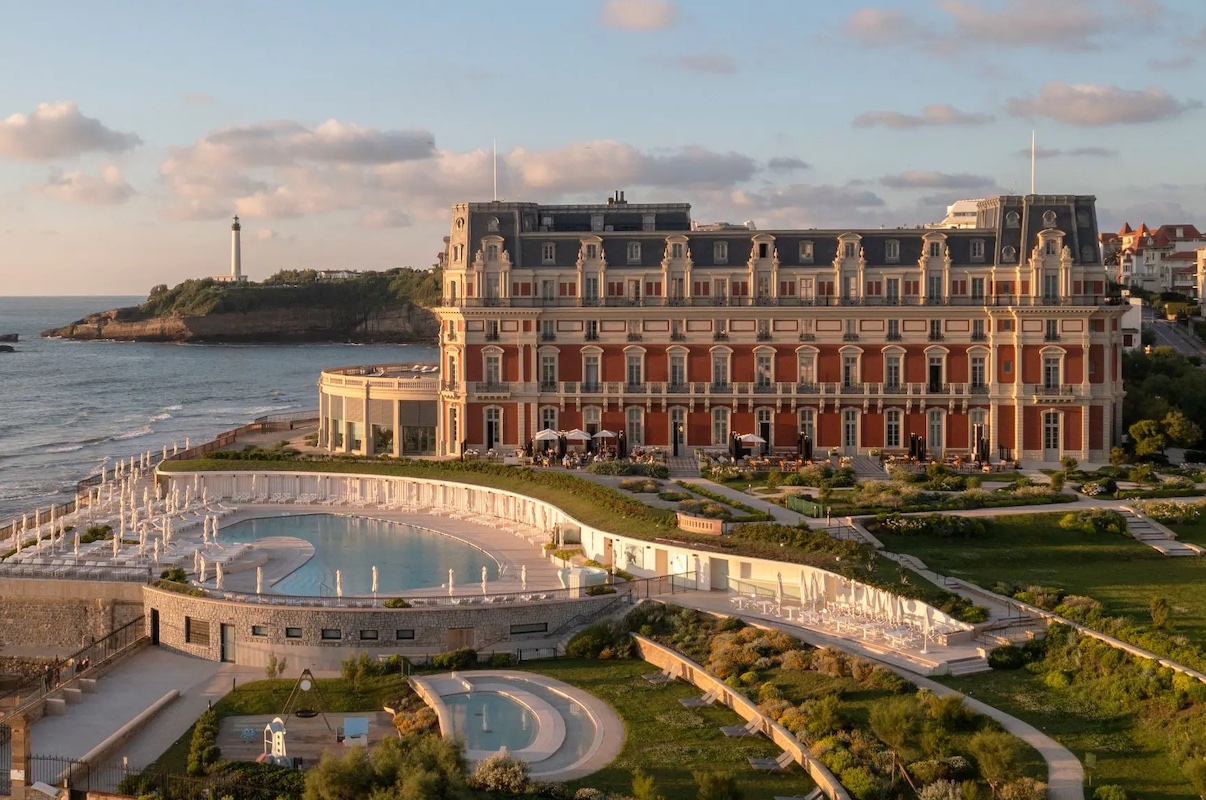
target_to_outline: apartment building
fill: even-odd
[[[1191,224],[1168,224],[1152,228],[1142,223],[1137,230],[1125,223],[1117,234],[1105,233],[1100,236],[1103,246],[1110,244],[1118,250],[1117,264],[1112,279],[1125,286],[1135,286],[1157,292],[1174,291],[1193,296],[1198,292],[1196,269],[1197,250],[1206,245],[1206,238]]]
[[[690,204],[630,204],[619,191],[604,204],[467,203],[454,206],[444,260],[440,347],[439,453],[454,456],[462,447],[503,450],[523,446],[542,428],[623,431],[630,447],[656,444],[678,455],[727,446],[732,433],[757,433],[770,451],[796,450],[805,435],[819,452],[905,451],[913,433],[935,454],[987,449],[991,456],[1052,464],[1065,454],[1101,462],[1121,436],[1121,301],[1108,295],[1109,279],[1100,256],[1094,197],[1074,195],[1004,196],[977,201],[975,224],[957,228],[756,230],[752,226],[692,226]]]

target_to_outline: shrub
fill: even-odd
[[[1128,800],[1128,794],[1124,788],[1117,785],[1108,784],[1100,786],[1093,792],[1093,800]]]
[[[1129,455],[1124,447],[1112,447],[1109,455],[1110,465],[1119,466],[1126,464],[1129,459]]]
[[[217,714],[214,710],[210,709],[201,714],[195,723],[187,761],[187,774],[193,776],[205,775],[209,767],[220,760],[221,752],[215,744],[219,729],[219,722]]]
[[[515,654],[508,652],[500,652],[492,654],[489,660],[489,667],[496,669],[504,669],[514,666],[516,662]]]
[[[1055,491],[1061,491],[1064,487],[1067,477],[1066,471],[1056,471],[1051,477],[1051,488]]]
[[[435,655],[432,659],[432,665],[435,669],[451,671],[468,669],[476,666],[478,660],[476,650],[467,647]]]
[[[647,774],[639,768],[633,771],[632,778],[632,793],[635,800],[665,800],[665,797],[658,791],[653,777]]]
[[[387,598],[384,602],[384,607],[392,609],[401,609],[412,608],[411,604],[402,598]]]
[[[528,787],[529,766],[526,761],[519,759],[508,753],[498,752],[489,756],[478,763],[470,780],[471,787],[484,791],[517,794],[525,792]]]
[[[1138,504],[1140,511],[1159,522],[1165,523],[1182,524],[1196,521],[1202,517],[1203,503],[1189,503],[1172,500],[1148,500]]]
[[[738,787],[735,775],[731,771],[710,770],[692,773],[697,786],[696,800],[743,800],[744,796]]]
[[[438,723],[438,717],[435,711],[424,704],[413,709],[399,711],[394,717],[392,721],[401,736],[424,733],[433,730]]]
[[[898,513],[878,515],[872,525],[872,531],[879,530],[894,534],[932,536],[940,538],[971,538],[984,535],[987,530],[986,524],[980,518],[938,514],[910,517],[905,517]]]
[[[1068,513],[1060,520],[1059,525],[1062,529],[1092,534],[1108,534],[1125,535],[1127,531],[1125,517],[1119,512],[1107,509],[1094,508]]]
[[[1047,787],[1045,783],[1028,777],[1022,777],[1004,784],[1000,789],[998,795],[998,800],[1046,800],[1047,794]]]
[[[161,572],[160,579],[180,583],[187,583],[187,575],[183,568],[179,567],[173,567]]]
[[[585,590],[585,596],[598,596],[616,593],[616,589],[612,586],[601,584],[588,586]]]
[[[994,669],[1018,669],[1024,665],[1025,659],[1022,651],[1014,645],[1002,645],[992,650],[988,656],[988,664]]]
[[[952,781],[939,779],[923,787],[918,795],[919,800],[964,800],[960,785]]]
[[[608,620],[592,624],[575,634],[566,646],[566,655],[577,658],[602,658],[605,652],[611,657],[626,658],[631,651],[632,642],[627,630],[617,622]]]
[[[281,677],[284,673],[287,667],[287,659],[283,658],[278,658],[274,651],[268,655],[264,669],[266,677],[271,680]]]

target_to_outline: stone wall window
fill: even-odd
[[[336,641],[342,639],[342,631],[339,629],[324,628],[321,632],[321,639],[325,641]]]
[[[361,641],[375,641],[379,639],[379,631],[376,629],[363,629],[359,631],[359,637]]]
[[[412,629],[396,629],[396,640],[413,640],[415,637],[415,631]]]
[[[210,643],[210,624],[208,620],[200,620],[186,616],[184,620],[184,637],[186,643],[203,646],[208,646]]]
[[[516,624],[510,626],[510,635],[519,635],[541,633],[548,633],[548,622],[538,623]]]
[[[263,625],[253,625],[251,628],[251,636],[268,636],[267,626]]]
[[[299,627],[285,627],[285,639],[301,639],[303,636],[303,630]]]

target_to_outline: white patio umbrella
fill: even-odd
[[[222,562],[217,562],[215,566],[215,585],[217,589],[223,589],[224,573]]]
[[[78,530],[75,530],[73,538],[73,551],[76,558],[78,559],[79,554],[80,540],[80,534]]]
[[[536,441],[554,441],[560,438],[559,432],[546,428],[536,433],[532,438]]]
[[[521,584],[521,588],[526,592],[527,584],[527,569],[526,564],[521,566],[520,575]]]
[[[809,572],[806,570],[801,570],[799,581],[800,600],[801,608],[809,600],[808,579]]]
[[[781,572],[778,572],[776,576],[776,593],[775,598],[777,609],[781,612],[784,588],[783,583],[783,577]]]
[[[154,560],[157,564],[159,561],[161,544],[159,539],[155,539],[153,543],[153,554]],[[77,556],[78,554],[78,533],[77,535]]]
[[[483,566],[481,570],[481,585],[483,594],[486,594],[487,592],[488,570],[486,566]]]
[[[451,597],[454,593],[454,585],[455,573],[454,569],[449,569],[448,574],[448,593]]]
[[[566,439],[569,441],[574,441],[583,442],[590,441],[592,437],[590,434],[580,429],[574,429],[566,434]]]
[[[341,570],[336,570],[336,592],[337,598],[342,598],[343,594],[342,581]]]
[[[766,442],[764,438],[753,433],[748,433],[740,436],[740,441],[744,444],[762,444]]]
[[[199,575],[201,570],[201,554],[199,549],[194,551],[193,566],[193,571]]]
[[[259,595],[262,593],[262,585],[263,573],[262,566],[257,566],[256,571],[256,594]]]
[[[374,596],[376,596],[378,589],[378,569],[375,564],[372,568],[372,586],[371,590]]]
[[[200,558],[200,563],[198,573],[198,582],[203,584],[206,580],[207,568],[207,561],[202,555]]]
[[[609,438],[614,438],[618,437],[616,433],[606,429],[603,429],[594,434],[594,439]]]

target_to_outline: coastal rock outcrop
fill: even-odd
[[[19,334],[15,333],[9,333],[5,334],[0,334],[0,342],[4,342],[15,343],[19,341]]]
[[[15,352],[15,348],[10,345],[0,345],[0,353],[11,353]]]
[[[399,343],[434,342],[438,336],[439,322],[430,310],[414,304],[356,313],[329,308],[274,308],[242,312],[213,313],[194,316],[170,316],[139,319],[135,308],[113,309],[92,314],[69,325],[44,331],[41,336],[85,340],[108,340],[146,342],[243,343],[331,341]]]

